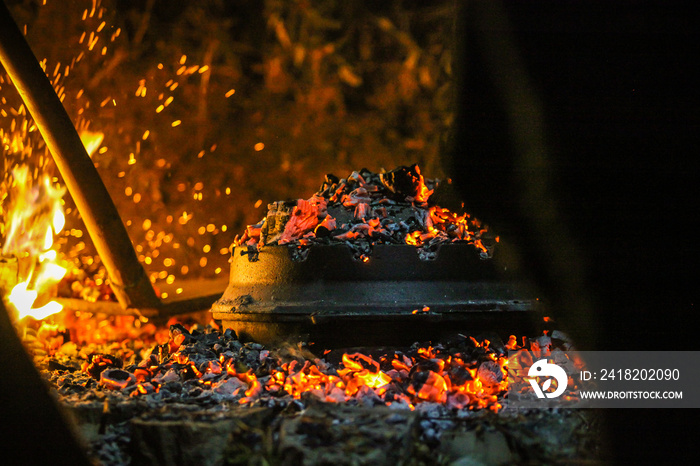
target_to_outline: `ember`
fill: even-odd
[[[181,441],[169,425],[189,429],[198,424],[190,417],[178,425],[179,411],[209,413],[207,425],[214,426],[233,415],[241,423],[255,422],[256,416],[263,415],[265,429],[292,428],[311,446],[324,441],[308,423],[320,409],[333,418],[341,412],[349,420],[361,415],[373,419],[388,417],[383,428],[387,435],[415,418],[416,440],[430,450],[453,444],[448,440],[459,433],[454,422],[491,423],[502,417],[510,420],[511,429],[522,425],[524,436],[541,415],[523,413],[515,422],[508,410],[507,350],[517,350],[520,358],[532,357],[547,343],[552,352],[571,348],[562,333],[530,339],[512,336],[506,346],[494,335],[476,338],[458,335],[435,344],[424,343],[393,350],[364,349],[324,351],[321,356],[313,355],[304,345],[268,348],[256,343],[242,343],[231,329],[221,330],[198,323],[171,322],[168,328],[157,329],[150,324],[142,329],[144,340],[130,338],[123,328],[134,324],[113,317],[101,323],[107,333],[115,337],[101,343],[91,342],[78,347],[71,342],[48,348],[51,337],[61,333],[61,325],[55,325],[52,333],[46,329],[34,344],[44,349],[35,352],[35,359],[64,404],[74,409],[88,426],[94,416],[84,410],[93,405],[102,430],[106,421],[110,426],[99,442],[93,444],[92,454],[100,457],[103,464],[128,464],[128,459],[114,460],[115,449],[124,449],[118,455],[124,459],[129,437],[140,445],[134,456],[165,454],[158,446],[141,436],[165,435],[168,443]],[[205,431],[216,438],[229,435],[232,428],[226,421],[220,428]],[[588,421],[566,415],[567,426]],[[218,445],[208,454],[218,457],[226,452]],[[190,445],[188,455],[201,450],[201,446]],[[83,320],[73,320],[73,326],[79,328],[87,323]],[[401,443],[409,440],[405,432],[399,436]],[[497,447],[504,455],[509,449],[502,445]],[[485,418],[480,413],[488,413],[499,418]],[[145,348],[141,342],[149,339],[151,345]],[[354,429],[346,435],[362,435]]]
[[[498,238],[490,236],[487,228],[466,213],[459,215],[439,206],[430,205],[430,197],[439,182],[424,179],[417,164],[409,167],[400,167],[389,172],[377,174],[365,169],[354,172],[344,179],[339,179],[333,175],[327,175],[319,191],[307,200],[300,199],[293,202],[274,202],[268,205],[268,215],[257,224],[248,226],[242,236],[235,239],[234,245],[258,249],[268,245],[288,245],[300,251],[295,257],[302,259],[304,249],[315,244],[348,244],[355,252],[356,258],[365,261],[374,244],[408,244],[420,247],[420,257],[427,259],[433,258],[436,248],[441,244],[451,242],[463,242],[471,244],[480,252],[482,258],[490,258]]]
[[[327,359],[314,357],[286,359],[279,350],[271,351],[256,343],[241,343],[230,329],[222,333],[212,328],[194,328],[190,332],[181,324],[172,324],[168,341],[155,346],[141,356],[131,350],[119,357],[101,353],[91,353],[80,365],[80,371],[59,371],[54,377],[60,393],[68,393],[76,387],[89,385],[88,379],[93,379],[102,389],[115,390],[127,397],[157,394],[163,400],[175,397],[203,396],[204,391],[220,401],[235,401],[242,404],[288,403],[292,400],[304,399],[305,393],[324,402],[354,402],[369,397],[374,403],[413,409],[418,404],[426,401],[444,403],[451,409],[487,408],[497,412],[501,407],[500,401],[507,388],[504,378],[505,353],[501,344],[498,350],[492,348],[488,340],[479,341],[461,336],[449,345],[416,344],[406,350],[385,354],[377,359],[362,353],[344,353],[336,363],[330,361],[337,356],[330,354]],[[77,361],[67,362],[61,359],[67,356],[59,351],[53,357],[59,367],[76,367]]]

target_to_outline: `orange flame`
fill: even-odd
[[[100,147],[104,139],[104,134],[100,132],[93,132],[86,129],[82,129],[79,134],[81,141],[82,141],[88,155],[92,158],[95,153]]]
[[[38,183],[34,184],[30,178],[29,169],[25,164],[12,170],[12,181],[10,192],[11,203],[8,210],[5,240],[2,249],[3,255],[14,255],[28,265],[21,273],[20,282],[13,287],[7,297],[17,310],[19,319],[29,316],[41,320],[62,310],[62,306],[54,301],[38,307],[33,307],[40,296],[44,295],[63,278],[67,270],[58,264],[56,251],[52,250],[54,237],[63,229],[65,222],[61,198],[66,190],[54,186],[48,174],[41,175]]]
[[[428,188],[418,166],[416,166],[415,169],[418,176],[418,191],[414,199],[419,202],[427,202],[428,198],[432,195],[433,191]]]

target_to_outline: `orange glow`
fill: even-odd
[[[429,371],[427,379],[418,392],[416,392],[414,386],[409,386],[409,393],[413,394],[424,400],[443,403],[446,401],[448,384],[443,377],[433,371]]]
[[[352,396],[358,391],[361,386],[365,385],[371,388],[379,388],[391,382],[391,377],[379,370],[379,364],[369,357],[359,353],[355,353],[351,355],[344,354],[342,359],[345,369],[338,370],[338,373],[346,383],[346,394]]]
[[[96,327],[93,319],[79,319],[72,322],[71,341],[124,341],[143,342],[133,350],[143,348],[143,343],[156,345],[138,365],[127,382],[115,381],[102,382],[105,388],[118,389],[125,383],[134,385],[133,397],[157,393],[162,385],[171,381],[192,380],[203,387],[225,385],[240,404],[252,404],[262,398],[288,395],[298,400],[310,396],[325,402],[342,403],[368,396],[389,406],[395,403],[404,408],[412,409],[422,402],[442,403],[452,409],[501,409],[500,399],[508,388],[511,375],[517,375],[517,369],[532,362],[530,351],[516,345],[514,336],[509,342],[519,354],[511,360],[488,349],[490,342],[466,338],[463,343],[477,351],[464,353],[444,350],[440,347],[421,347],[411,350],[412,356],[397,352],[377,359],[361,353],[343,354],[337,370],[323,359],[278,361],[266,372],[251,368],[235,355],[225,352],[203,364],[195,362],[190,349],[193,340],[181,326],[158,330],[150,323],[136,330],[134,317],[120,316],[109,323],[101,321]],[[81,369],[99,380],[101,371],[110,368],[121,368],[121,359],[106,355],[92,355]],[[52,344],[56,351],[63,343],[60,331],[47,329],[47,333],[60,337]],[[125,359],[134,356],[134,350],[118,354]],[[270,357],[266,350],[261,350],[261,359]],[[117,378],[124,378],[124,374],[117,372]],[[486,363],[488,370],[481,368]]]

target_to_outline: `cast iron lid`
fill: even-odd
[[[416,246],[376,244],[366,262],[354,259],[352,250],[343,244],[310,246],[306,260],[292,260],[292,249],[288,246],[269,246],[250,252],[246,247],[235,247],[232,254],[229,285],[224,294],[212,307],[214,318],[226,320],[294,320],[318,322],[327,318],[360,318],[364,319],[429,315],[433,318],[488,311],[527,311],[533,309],[535,298],[525,285],[511,277],[507,267],[492,259],[483,259],[471,244],[452,243],[441,245],[433,260],[421,260]]]

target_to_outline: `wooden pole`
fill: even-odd
[[[107,271],[111,286],[120,304],[125,308],[160,308],[161,304],[143,268],[139,262],[120,216],[94,165],[89,157],[71,120],[28,44],[10,14],[4,2],[0,1],[0,61],[15,85],[46,143],[86,226],[88,232]]]

